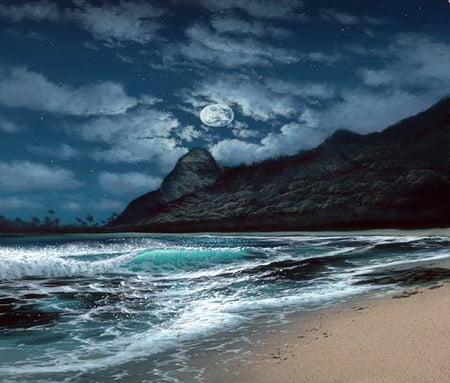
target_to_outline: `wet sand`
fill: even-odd
[[[310,314],[290,326],[284,331],[277,334],[267,335],[262,346],[256,346],[240,360],[231,362],[226,365],[218,364],[211,368],[206,368],[205,381],[209,383],[393,383],[438,383],[448,382],[450,378],[450,363],[448,359],[450,352],[450,284],[438,282],[420,288],[412,287],[385,298],[354,302]]]

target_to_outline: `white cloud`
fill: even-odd
[[[57,21],[60,17],[60,13],[58,7],[55,2],[45,1],[39,1],[6,5],[0,3],[0,17],[7,18],[14,22],[19,22],[23,20],[46,21],[44,20]]]
[[[369,89],[350,89],[343,92],[340,102],[331,107],[323,116],[323,120],[335,127],[346,128],[364,133],[380,130],[401,119],[416,114],[450,93],[450,72],[447,64],[450,60],[450,44],[423,34],[401,34],[392,37],[386,47],[361,52],[361,54],[371,53],[383,60],[383,64],[376,68],[360,68],[357,72],[364,84],[370,87]]]
[[[278,132],[270,132],[257,143],[252,143],[236,139],[228,139],[222,140],[210,147],[211,152],[216,159],[220,162],[227,165],[236,165],[242,163],[250,163],[282,155],[292,155],[297,153],[301,150],[311,148],[316,146],[322,142],[330,132],[317,129],[318,121],[309,110],[305,110],[299,120],[282,126]]]
[[[194,126],[190,125],[181,129],[177,134],[181,139],[187,142],[191,142],[195,139],[197,139],[201,137],[202,136],[202,132],[196,129],[195,128]]]
[[[125,55],[119,52],[116,52],[116,57],[121,61],[127,64],[134,64],[135,62],[133,58],[131,56]]]
[[[92,201],[89,206],[90,208],[94,210],[105,211],[114,212],[118,212],[122,211],[125,207],[126,205],[127,204],[121,201],[104,198],[101,199]]]
[[[205,8],[216,11],[231,10],[238,10],[256,18],[267,19],[292,19],[301,20],[305,19],[305,13],[299,8],[304,4],[300,1],[296,0],[248,0],[244,1],[240,0],[199,0],[199,3],[203,5]]]
[[[318,145],[336,129],[347,129],[363,134],[379,131],[400,120],[420,112],[436,101],[436,93],[421,94],[420,96],[400,90],[383,91],[370,89],[348,89],[340,93],[339,101],[320,112],[315,112],[310,109],[304,109],[300,116],[296,115],[296,121],[283,125],[278,132],[270,132],[257,142],[247,142],[244,136],[239,139],[227,139],[217,142],[210,147],[211,151],[217,160],[224,164],[233,165],[258,161],[282,155],[291,155],[296,153],[300,150],[314,147]]]
[[[328,65],[332,65],[338,62],[343,60],[343,59],[342,55],[336,53],[332,54],[330,54],[322,52],[311,52],[303,54],[303,58],[304,60],[323,64]]]
[[[278,39],[282,39],[292,37],[293,33],[284,28],[274,27],[260,21],[249,21],[237,17],[223,16],[212,18],[211,23],[212,26],[215,31],[222,34],[243,35],[250,35],[256,37],[270,37]]]
[[[0,162],[0,189],[7,191],[20,191],[43,190],[61,190],[72,189],[80,187],[82,183],[75,179],[73,172],[64,168],[56,167],[50,167],[46,165],[38,163],[34,163],[29,161],[13,161],[11,162]]]
[[[216,33],[204,26],[196,24],[187,29],[186,33],[188,40],[186,43],[175,44],[166,48],[163,54],[166,60],[177,61],[177,57],[180,57],[191,62],[197,62],[211,64],[228,68],[243,66],[269,66],[275,63],[286,64],[291,64],[299,62],[303,57],[294,52],[282,48],[278,48],[263,42],[257,41],[251,38],[235,38]]]
[[[129,195],[136,195],[155,190],[160,186],[162,179],[159,177],[150,176],[146,174],[137,172],[123,173],[102,172],[99,176],[98,180],[101,187],[110,194]]]
[[[211,153],[216,160],[222,164],[229,165],[238,165],[242,163],[248,164],[256,161],[262,157],[260,154],[261,148],[260,144],[250,143],[242,140],[234,139],[224,139],[210,147]]]
[[[56,113],[87,116],[104,114],[109,115],[122,113],[138,104],[138,100],[127,95],[122,85],[112,82],[105,82],[74,87],[67,85],[57,84],[49,80],[41,74],[22,67],[0,69],[0,105],[8,107],[22,107],[36,110]]]
[[[31,208],[35,209],[42,208],[41,204],[34,201],[28,197],[19,197],[14,196],[10,197],[0,197],[0,209],[3,210],[14,210]]]
[[[297,110],[295,101],[289,96],[285,96],[274,93],[271,89],[260,83],[251,80],[241,76],[234,76],[228,75],[212,81],[206,80],[199,84],[185,96],[186,101],[196,109],[198,109],[208,103],[223,103],[231,105],[238,105],[242,114],[251,117],[256,120],[265,121],[275,118],[277,116],[292,116]]]
[[[248,125],[239,121],[234,121],[233,123],[233,127],[232,132],[235,137],[243,139],[254,138],[258,137],[262,134],[257,130],[255,130],[249,129]]]
[[[171,137],[180,125],[179,121],[170,113],[158,111],[145,106],[134,109],[123,115],[99,117],[78,126],[71,127],[70,132],[79,136],[84,140],[100,144],[105,148],[97,149],[92,152],[92,156],[97,160],[115,163],[126,162],[130,163],[141,162],[154,162],[164,170],[169,170],[180,156],[186,152],[186,148],[178,146],[177,140]]]
[[[195,85],[192,90],[181,92],[186,102],[196,111],[208,103],[223,103],[238,107],[243,115],[261,121],[266,121],[274,119],[280,116],[291,118],[301,113],[303,102],[315,104],[333,97],[335,93],[334,88],[326,84],[302,83],[288,82],[276,79],[269,79],[262,81],[241,75],[226,75],[219,78],[211,79],[206,79],[200,83]]]
[[[372,48],[356,46],[350,46],[351,51],[356,54],[366,55],[370,54],[382,58],[384,63],[377,68],[360,68],[357,73],[366,85],[373,86],[389,85],[401,88],[410,87],[421,87],[423,92],[432,91],[440,91],[442,96],[446,94],[450,91],[450,74],[447,63],[450,62],[450,43],[422,34],[410,34],[400,34],[391,38],[387,46],[382,48]]]
[[[417,95],[400,90],[379,91],[365,90],[347,90],[341,94],[341,101],[333,105],[321,115],[321,125],[336,129],[341,128],[351,130],[360,133],[368,133],[381,130],[394,123],[402,119],[415,114],[423,110],[436,101],[436,95]]]
[[[323,100],[332,99],[335,95],[335,90],[333,86],[323,83],[299,83],[277,79],[270,79],[270,78],[265,81],[265,85],[275,93],[281,95],[289,95],[301,98],[314,103]]]
[[[43,156],[54,158],[67,159],[71,159],[79,156],[79,151],[73,147],[67,144],[61,144],[54,147],[31,145],[27,147],[27,150],[32,153]]]
[[[91,2],[80,0],[72,0],[72,7],[62,7],[53,2],[44,0],[33,2],[24,2],[19,4],[5,5],[0,5],[0,17],[8,19],[13,22],[19,22],[24,20],[62,22],[72,22],[77,24],[88,32],[96,39],[110,45],[119,45],[125,42],[132,42],[140,44],[145,44],[156,39],[160,39],[158,32],[161,28],[161,24],[157,19],[166,12],[147,1],[130,1],[122,0],[118,2],[104,2],[100,5],[95,5]]]
[[[113,145],[108,149],[100,149],[93,152],[92,157],[97,160],[112,163],[125,163],[152,162],[162,171],[168,171],[172,169],[179,157],[189,151],[184,147],[180,147],[175,139],[163,138],[155,138],[151,139],[143,139],[139,140],[131,139]]]
[[[158,22],[158,18],[165,13],[162,9],[157,8],[147,1],[141,1],[135,2],[122,0],[118,3],[104,3],[100,6],[93,5],[85,1],[76,1],[79,7],[70,12],[67,12],[68,16],[86,30],[91,33],[94,38],[110,44],[119,44],[125,42],[132,42],[140,44],[145,44],[155,39],[159,38],[158,33],[162,24]]]
[[[401,83],[413,85],[422,84],[429,86],[445,88],[450,89],[450,72],[448,63],[450,62],[450,43],[446,41],[440,41],[429,36],[420,34],[402,34],[397,36],[389,46],[388,51],[393,58],[392,62],[388,65],[387,70],[395,74],[394,78]]]
[[[173,130],[180,126],[179,122],[172,114],[160,111],[144,106],[133,110],[125,114],[114,116],[104,116],[95,118],[77,128],[71,130],[79,132],[82,138],[88,141],[98,141],[113,144],[119,141],[130,139],[137,140],[157,138],[166,138],[170,136]]]
[[[318,11],[320,15],[323,20],[331,22],[337,22],[341,24],[350,25],[358,24],[361,22],[360,21],[359,17],[350,14],[345,12],[334,10],[336,9],[322,9]]]
[[[77,202],[71,201],[66,202],[62,203],[59,205],[61,209],[69,211],[79,211],[82,209],[81,205]]]
[[[339,11],[335,9],[328,8],[326,9],[320,9],[319,14],[322,19],[328,22],[335,22],[341,24],[347,25],[366,24],[374,26],[383,25],[386,21],[380,18],[369,16],[359,16],[353,15],[343,11]]]
[[[24,130],[24,128],[17,124],[9,120],[2,117],[0,117],[0,132],[12,134],[17,133]]]
[[[377,70],[367,69],[363,68],[358,71],[358,73],[361,77],[364,83],[369,86],[377,87],[389,84],[393,82],[393,78],[387,71],[383,70]]]

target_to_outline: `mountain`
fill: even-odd
[[[116,225],[132,225],[157,213],[162,207],[171,202],[189,194],[202,189],[217,182],[221,175],[221,171],[215,160],[209,152],[201,148],[193,148],[186,154],[179,159],[175,167],[164,180],[161,186],[158,190],[150,192],[132,201],[113,224]]]
[[[159,190],[147,194],[131,202],[125,210],[110,226],[115,230],[132,230],[161,232],[206,231],[290,230],[302,229],[449,226],[450,219],[450,98],[446,98],[428,110],[413,117],[403,120],[379,133],[363,135],[343,130],[337,131],[318,147],[292,156],[269,160],[251,165],[220,169],[211,155],[204,149],[193,149],[179,160],[173,171],[167,176]]]

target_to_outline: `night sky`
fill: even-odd
[[[317,145],[338,128],[343,128],[362,133],[374,132],[424,109],[450,94],[450,4],[445,0],[379,0],[375,1],[267,0],[64,1],[0,1],[0,215],[30,219],[32,215],[44,216],[50,207],[66,223],[90,213],[99,220],[121,211],[130,200],[157,187],[179,157],[195,146],[207,147],[221,165],[234,165],[297,152]],[[198,116],[201,109],[211,103],[227,103],[235,113],[235,121],[226,127],[214,128],[203,126]]]

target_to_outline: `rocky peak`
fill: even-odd
[[[161,198],[162,202],[168,202],[179,198],[185,195],[201,189],[216,182],[220,176],[220,170],[214,158],[207,150],[200,148],[193,148],[186,154],[179,159],[175,167],[169,175],[164,180],[160,188]]]

